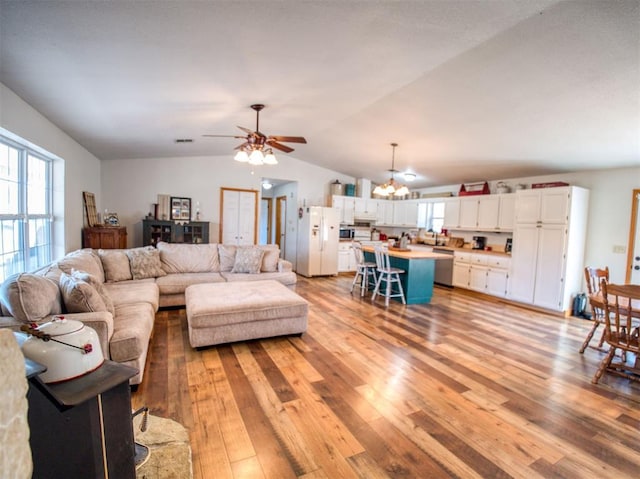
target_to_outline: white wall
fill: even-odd
[[[624,282],[625,278],[631,215],[632,193],[634,188],[640,188],[640,167],[634,168],[586,171],[533,177],[500,180],[512,187],[519,183],[526,184],[528,188],[532,183],[562,181],[589,189],[590,193],[585,257],[584,264],[595,266],[609,266],[612,282]],[[451,186],[420,190],[426,193],[450,191],[457,195],[460,185],[449,185]],[[624,246],[624,253],[613,253],[616,245]],[[496,181],[490,182],[491,191],[495,192]]]
[[[99,160],[64,132],[20,98],[16,94],[0,83],[0,126],[62,159],[63,160],[54,162],[54,213],[56,220],[63,219],[64,228],[54,229],[54,257],[61,257],[64,253],[81,247],[81,231],[84,224],[84,209],[82,191],[94,192],[98,202],[101,195],[100,182],[101,169]]]
[[[225,187],[261,190],[261,180],[264,176],[274,180],[288,180],[293,183],[283,192],[278,191],[278,195],[287,193],[288,201],[287,259],[295,258],[296,230],[290,235],[289,214],[295,214],[299,205],[325,205],[329,194],[329,184],[337,179],[345,183],[354,183],[353,178],[302,161],[287,155],[278,155],[279,165],[254,167],[233,161],[231,153],[227,156],[163,158],[112,160],[102,162],[102,202],[98,205],[99,211],[107,210],[118,213],[121,224],[127,227],[129,246],[140,246],[142,242],[142,220],[151,210],[151,204],[157,202],[157,194],[166,194],[192,198],[192,204],[200,202],[200,220],[210,222],[210,242],[219,241],[220,188]],[[292,220],[293,227],[297,228],[297,222]],[[268,195],[275,196],[273,191]]]

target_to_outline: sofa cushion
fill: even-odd
[[[237,247],[233,245],[225,245],[219,244],[218,247],[219,252],[220,268],[220,272],[229,272],[232,270],[235,263],[235,258]]]
[[[164,271],[168,273],[188,273],[211,272],[218,272],[220,268],[220,264],[217,244],[183,244],[160,242],[156,246],[160,253],[160,257]]]
[[[278,270],[278,262],[280,254],[279,246],[275,244],[269,245],[260,245],[259,247],[264,251],[264,255],[262,261],[261,272],[274,272]]]
[[[94,276],[101,282],[105,281],[104,271],[102,267],[102,263],[98,255],[92,249],[81,249],[67,254],[67,255],[56,263],[59,269],[68,274],[72,274],[72,270],[84,271]]]
[[[99,282],[94,276],[88,273],[81,271],[76,271],[75,269],[72,273],[72,277],[77,280],[80,280],[85,282],[92,286],[97,292],[100,296],[106,306],[106,310],[112,314],[115,318],[115,309],[114,304],[110,296],[103,283]]]
[[[114,325],[114,332],[110,342],[109,349],[110,355],[112,360],[119,362],[134,360],[146,353],[153,328],[155,316],[155,312],[150,304],[143,302],[132,304],[124,304],[116,306],[116,314],[117,320]]]
[[[41,275],[26,273],[18,273],[7,278],[0,286],[0,300],[5,311],[23,323],[36,322],[52,314],[61,314],[60,291],[55,282]]]
[[[124,250],[109,250],[99,249],[98,254],[101,260],[104,271],[106,282],[114,282],[131,280],[132,276],[130,267],[129,258]]]
[[[253,274],[224,272],[225,273],[220,273],[226,282],[241,282],[250,281],[271,280],[275,280],[285,285],[291,285],[296,284],[297,280],[296,272],[281,272]]]
[[[256,274],[260,273],[264,252],[261,248],[252,246],[245,246],[237,248],[234,265],[231,273],[243,273]]]
[[[145,302],[151,305],[154,311],[157,311],[159,306],[159,289],[156,283],[153,279],[144,279],[142,280],[133,280],[116,283],[105,283],[105,287],[112,299],[116,308],[121,305],[128,304],[132,304],[140,302]]]
[[[162,268],[159,251],[153,247],[149,246],[148,247],[136,248],[125,251],[129,259],[131,272],[133,279],[155,278],[163,276],[167,274]]]
[[[212,273],[180,273],[170,274],[164,277],[156,279],[156,283],[159,289],[160,295],[177,294],[183,294],[187,287],[193,284],[225,282],[225,280],[220,273],[210,272]]]
[[[85,281],[76,278],[64,272],[60,278],[60,290],[65,308],[66,312],[71,313],[93,312],[102,311],[107,311],[107,307],[99,294],[94,287]]]

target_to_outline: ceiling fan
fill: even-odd
[[[242,139],[246,141],[235,148],[238,152],[234,158],[238,161],[248,162],[252,164],[275,164],[277,163],[271,147],[289,154],[295,149],[281,143],[307,143],[305,137],[291,136],[268,136],[259,131],[259,115],[261,110],[265,108],[265,104],[254,104],[250,107],[256,111],[256,127],[254,132],[249,129],[238,125],[238,128],[245,132],[247,136],[237,135],[217,135],[205,134],[204,137],[228,137]]]

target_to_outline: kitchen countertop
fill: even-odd
[[[477,250],[469,248],[465,248],[444,246],[434,246],[428,245],[412,244],[411,247],[425,248],[436,248],[456,252],[466,252],[476,254],[483,254],[496,256],[507,257],[511,257],[511,253],[506,253],[502,251],[493,250],[489,251],[481,250]]]
[[[449,255],[438,253],[434,253],[431,251],[427,251],[423,248],[414,249],[414,247],[419,245],[410,245],[410,251],[398,250],[391,248],[388,251],[390,256],[403,259],[451,259],[451,256]],[[366,246],[362,246],[363,251],[367,252],[372,253],[374,252],[374,248],[370,246]]]

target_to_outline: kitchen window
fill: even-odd
[[[0,132],[0,282],[15,273],[34,270],[50,262],[52,255],[52,158],[14,136],[10,138]]]

